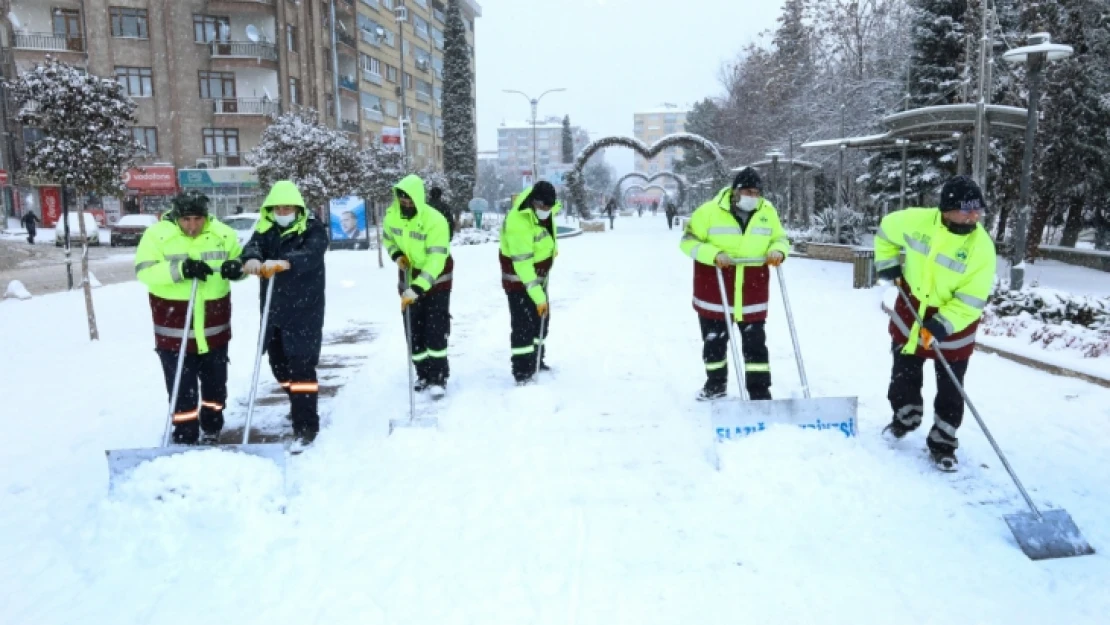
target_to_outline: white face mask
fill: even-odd
[[[755,209],[759,202],[759,197],[741,196],[739,200],[739,208],[745,212],[749,212]]]
[[[295,213],[288,215],[273,215],[273,219],[279,226],[283,228],[287,227],[296,219],[297,215]]]
[[[536,214],[539,219],[544,220],[548,218],[551,214],[551,209],[547,210],[535,210]]]

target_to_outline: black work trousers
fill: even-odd
[[[510,291],[506,293],[509,304],[511,323],[511,333],[510,337],[512,374],[515,380],[520,381],[527,380],[535,374],[537,351],[543,346],[542,362],[546,362],[546,347],[545,342],[550,326],[550,310],[546,320],[542,324],[542,337],[541,333],[541,318],[537,312],[536,305],[526,291]]]
[[[921,425],[923,418],[923,401],[922,392],[925,358],[901,353],[902,345],[893,344],[893,364],[888,397],[893,413],[893,420],[912,431]],[[963,421],[964,401],[957,387],[939,362],[933,362],[937,385],[937,392],[934,402],[934,424],[927,438],[928,448],[935,453],[952,453],[958,448],[957,431]],[[948,362],[962,386],[969,360]]]
[[[228,350],[226,346],[202,354],[187,353],[182,368],[180,384],[173,417],[173,442],[179,444],[191,444],[197,442],[201,429],[210,434],[219,434],[224,424],[223,412],[227,395]],[[172,394],[177,369],[178,351],[155,349],[161,361],[168,396]]]
[[[272,373],[289,397],[294,436],[315,435],[319,430],[318,398],[319,388],[316,368],[319,358],[319,352],[303,354],[291,354],[286,351],[283,344],[283,330],[279,328],[272,328],[266,349]]]
[[[751,323],[738,322],[737,326],[740,332],[741,348],[745,370],[745,385],[750,398],[754,400],[770,400],[771,376],[769,362],[769,352],[766,345],[765,322],[760,321]],[[703,343],[703,360],[705,364],[707,375],[705,390],[711,392],[723,392],[727,389],[728,379],[728,348],[729,336],[727,322],[723,319],[713,319],[699,316]]]
[[[409,314],[411,314],[412,359],[416,370],[418,380],[428,384],[444,386],[450,375],[448,352],[450,329],[450,291],[430,291],[419,297],[409,308],[409,313],[402,313],[407,328]]]

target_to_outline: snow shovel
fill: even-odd
[[[782,274],[778,273],[796,358],[803,387],[804,399],[787,399],[750,401],[747,396],[739,345],[739,333],[735,332],[734,321],[726,304],[725,309],[730,346],[741,396],[740,400],[726,399],[715,401],[712,408],[712,425],[719,441],[740,438],[765,430],[768,425],[785,424],[813,430],[838,431],[846,437],[854,437],[857,433],[857,420],[858,398],[851,397],[811,398]],[[721,270],[717,267],[716,272],[722,302],[728,303],[727,292]],[[733,259],[733,265],[760,265],[766,263],[764,258]]]
[[[254,409],[256,402],[262,355],[264,351],[266,334],[274,288],[276,281],[276,274],[267,280],[266,294],[260,324],[259,335],[248,403],[248,408],[243,433],[242,443],[238,445],[220,446],[220,449],[226,449],[267,458],[275,462],[281,469],[284,477],[286,470],[286,447],[280,443],[262,443],[250,444],[249,439]]]
[[[120,450],[107,450],[106,454],[109,467],[109,488],[112,489],[136,467],[143,463],[157,458],[171,456],[194,451],[202,451],[210,448],[191,445],[170,445],[171,438],[173,415],[179,393],[187,346],[187,334],[192,325],[194,309],[199,281],[194,279],[187,307],[174,381],[167,413],[166,424],[161,447],[155,448]],[[245,453],[276,459],[280,458],[279,466],[284,470],[284,451],[280,445],[246,445],[232,449]],[[249,415],[247,432],[249,432]],[[257,380],[257,365],[255,376]]]
[[[1060,558],[1095,554],[1094,550],[1082,535],[1072,518],[1064,509],[1040,511],[1032,500],[964,389],[942,352],[937,340],[933,340],[932,345],[934,353],[955,386],[1031,511],[1004,515],[1005,520],[1023,552],[1032,560]],[[904,303],[911,311],[918,326],[923,326],[923,320],[902,287],[903,282],[898,279],[896,287]]]
[[[539,333],[538,337],[539,341],[538,348],[536,352],[536,363],[534,376],[538,377],[541,367],[545,340],[544,333],[546,326],[547,316],[541,317]],[[548,293],[548,285],[550,274],[544,277],[542,287],[544,292],[547,297],[549,309],[548,314],[550,314],[550,297]]]
[[[412,327],[411,304],[404,310],[405,320],[406,342],[408,360],[406,364],[408,373],[409,411],[409,419],[390,419],[387,433],[392,434],[396,428],[438,428],[438,419],[433,416],[417,418],[415,404],[415,388],[414,369],[415,365],[412,358]],[[411,268],[406,270],[406,278],[405,283],[406,291],[411,287]]]

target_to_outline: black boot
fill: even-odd
[[[727,385],[707,382],[694,398],[698,401],[709,401],[726,397],[727,395]]]

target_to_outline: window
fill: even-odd
[[[394,7],[394,0],[381,0],[381,4],[387,8],[389,9],[393,9]]]
[[[392,117],[397,117],[399,110],[397,101],[387,100],[383,100],[384,110],[385,114]]]
[[[141,9],[118,7],[111,7],[110,12],[111,18],[112,36],[119,38],[131,38],[148,39],[148,15],[147,10]]]
[[[416,82],[416,91],[431,96],[433,92],[431,84],[423,80],[417,79]]]
[[[326,72],[332,72],[333,70],[331,48],[323,48],[323,53],[325,69]]]
[[[151,68],[127,67],[116,66],[115,70],[116,78],[123,87],[124,92],[131,97],[149,97],[153,96],[152,72]]]
[[[204,155],[222,155],[237,156],[239,153],[239,133],[238,129],[219,128],[203,128]]]
[[[223,41],[228,41],[230,37],[230,22],[228,17],[212,16],[206,15],[194,14],[193,18],[195,42],[200,43],[207,43],[218,40]]]
[[[395,83],[398,82],[398,68],[387,64],[386,69],[386,79],[391,82]]]
[[[299,86],[299,82],[297,78],[291,78],[289,80],[289,97],[292,104],[297,105],[301,105]]]
[[[416,152],[418,156],[427,156],[427,145],[421,142],[416,142]]]
[[[234,73],[224,72],[219,72],[199,71],[200,98],[205,99],[211,99],[236,98],[235,77]]]
[[[290,24],[286,24],[286,37],[287,49],[291,52],[297,52],[298,48],[297,41],[297,31],[296,27]]]
[[[414,30],[418,36],[426,40],[429,38],[428,25],[427,21],[419,16],[415,15],[413,16]]]
[[[381,75],[381,65],[380,60],[365,54],[360,54],[360,69],[377,75]]]
[[[412,89],[414,84],[413,75],[405,71],[405,78],[404,85],[406,89]]]
[[[382,111],[382,101],[380,97],[375,95],[360,91],[361,103],[362,108],[380,112]]]
[[[153,127],[132,127],[132,133],[134,138],[143,148],[143,152],[148,155],[158,155],[157,133],[157,129]]]

